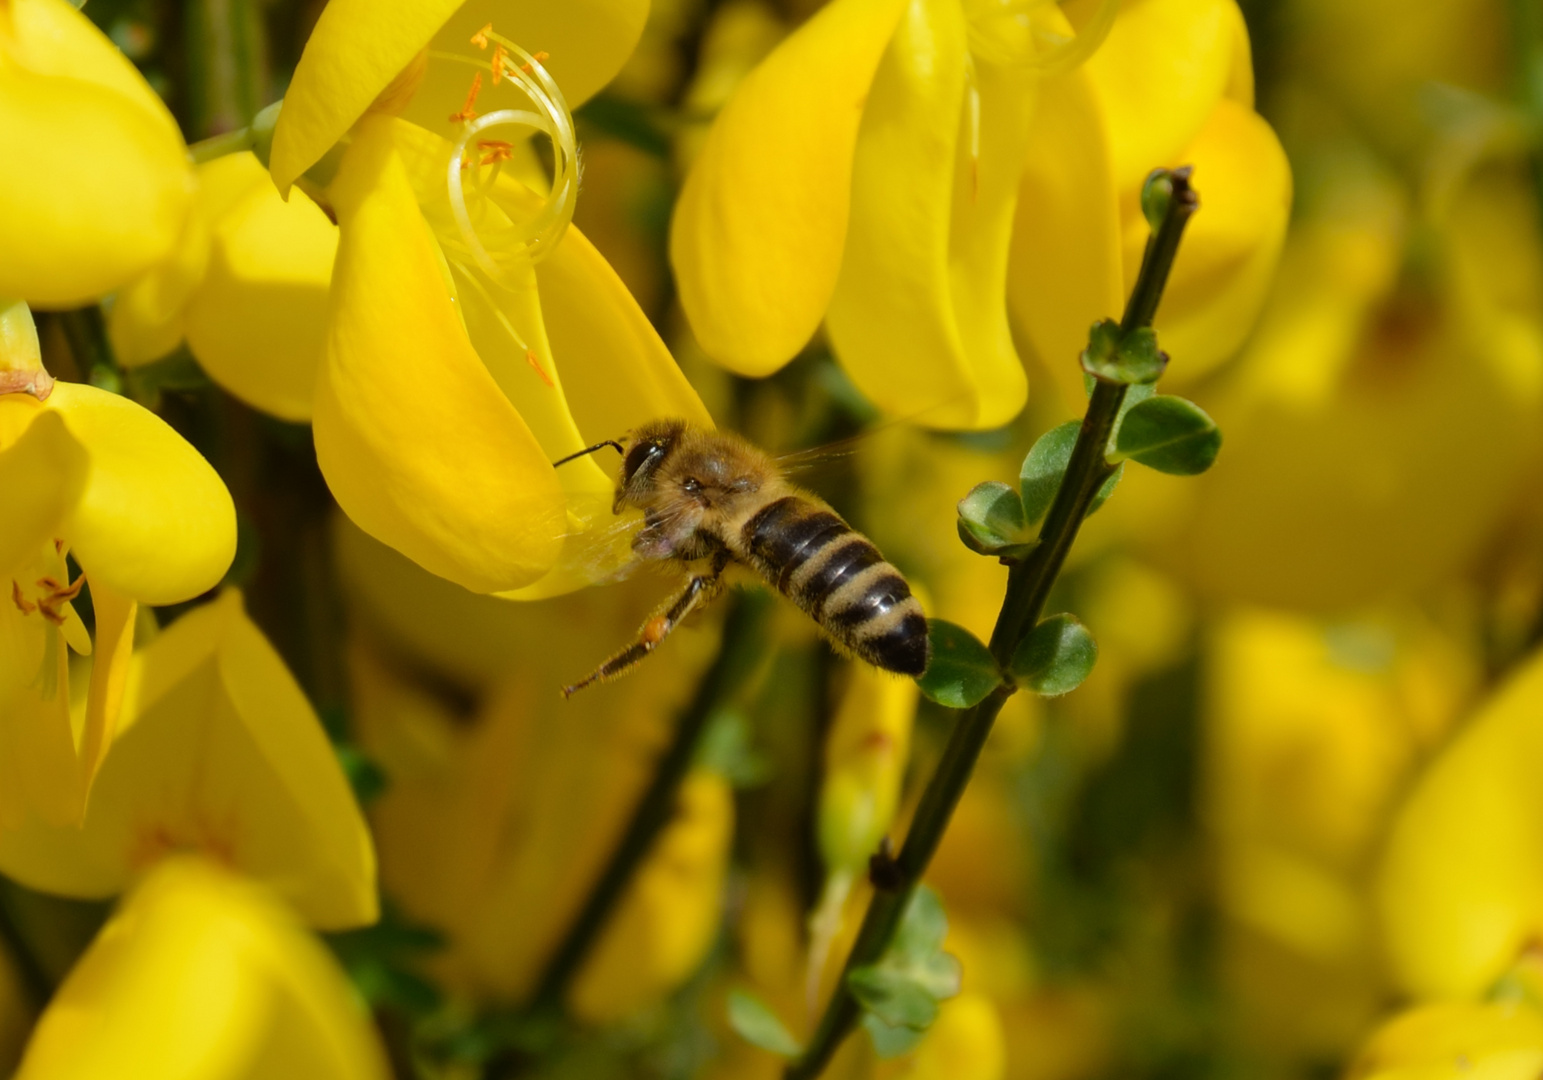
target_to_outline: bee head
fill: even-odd
[[[675,448],[686,429],[685,422],[680,420],[659,420],[645,425],[630,433],[613,506],[613,512],[619,511],[626,502],[635,500],[649,488],[659,467]]]

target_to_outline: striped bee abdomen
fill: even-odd
[[[925,670],[930,654],[926,620],[905,579],[883,557],[874,544],[821,504],[802,496],[789,495],[765,505],[744,523],[741,536],[746,549],[765,579],[792,600],[834,638],[864,660],[887,670],[914,676]]]

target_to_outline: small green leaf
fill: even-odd
[[[1048,512],[1063,479],[1081,426],[1080,421],[1069,421],[1041,435],[1023,462],[1020,473],[1020,498],[1028,525],[1037,524]],[[1089,507],[1088,515],[1096,512],[1113,492],[1121,477],[1118,470],[1101,488]]]
[[[1080,357],[1084,371],[1106,381],[1129,384],[1155,383],[1166,368],[1169,357],[1159,349],[1156,334],[1150,327],[1139,327],[1127,333],[1122,332],[1118,323],[1105,318],[1091,329],[1088,345]]]
[[[958,528],[961,539],[971,550],[988,555],[1016,555],[1033,541],[1027,534],[1027,523],[1019,493],[1007,485],[996,481],[987,481],[978,485],[958,503]]]
[[[1022,462],[1019,483],[1020,495],[1026,521],[1030,525],[1038,523],[1047,513],[1064,476],[1081,425],[1079,421],[1069,421],[1041,435]]]
[[[937,894],[923,885],[914,892],[892,943],[880,962],[852,970],[846,980],[859,1004],[886,1025],[924,1030],[936,1019],[938,1002],[958,994],[962,973],[958,960],[940,950],[947,933],[947,918]]]
[[[801,1046],[770,1007],[757,996],[743,989],[732,989],[728,995],[727,1005],[729,1022],[734,1031],[751,1044],[784,1057],[796,1057],[801,1051]]]
[[[947,934],[947,917],[940,898],[934,889],[920,884],[912,894],[890,947],[890,952],[909,957],[923,957],[937,951],[941,946]]]
[[[956,709],[969,708],[984,698],[1002,682],[1000,670],[987,647],[964,628],[943,620],[929,619],[928,624],[933,657],[927,669],[916,681],[923,694],[937,703]]]
[[[1011,664],[1013,676],[1024,687],[1042,696],[1056,696],[1075,690],[1093,669],[1097,655],[1096,642],[1084,626],[1070,614],[1059,614],[1043,620],[1030,631],[1016,650]]]
[[[847,975],[847,983],[854,997],[865,1010],[891,1026],[901,1026],[924,1031],[936,1020],[939,1000],[907,970],[880,964],[856,968]]]
[[[1206,471],[1216,459],[1223,438],[1213,420],[1197,406],[1183,398],[1168,396],[1156,396],[1133,407],[1121,425],[1116,442],[1115,459],[1130,458],[1161,472],[1177,475],[1193,475]]]
[[[889,1060],[907,1053],[914,1049],[924,1036],[925,1032],[906,1027],[887,1024],[874,1013],[868,1012],[863,1015],[862,1023],[872,1042],[876,1055],[882,1060]]]

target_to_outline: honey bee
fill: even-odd
[[[611,439],[559,460],[558,465],[609,446],[623,454],[612,509],[617,515],[632,507],[643,512],[643,527],[632,540],[633,553],[642,561],[677,562],[694,568],[681,592],[641,626],[637,639],[579,682],[562,689],[565,697],[588,685],[622,675],[651,653],[685,617],[721,592],[725,571],[736,564],[753,572],[810,616],[839,647],[882,669],[909,676],[921,675],[931,659],[927,622],[905,579],[866,537],[855,531],[823,501],[789,482],[772,457],[737,436],[694,427],[680,419],[660,419],[637,428],[622,443]]]

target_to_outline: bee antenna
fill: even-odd
[[[615,440],[604,440],[598,443],[577,452],[564,457],[553,463],[554,468],[566,463],[595,452],[606,447],[612,447],[624,455],[625,451],[621,443]]]

